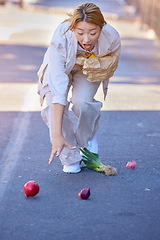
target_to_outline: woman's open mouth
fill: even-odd
[[[83,44],[83,48],[87,50],[91,49],[92,45],[93,44]]]

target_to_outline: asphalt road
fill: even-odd
[[[52,16],[45,12],[36,12],[25,10],[19,10],[15,7],[8,6],[6,10],[0,9],[1,28],[0,45],[0,87],[1,91],[0,100],[0,225],[0,240],[27,240],[55,239],[59,240],[63,239],[122,240],[160,240],[160,234],[159,226],[160,220],[160,158],[160,106],[159,102],[160,88],[159,62],[156,57],[159,50],[159,46],[154,38],[149,37],[149,32],[140,28],[138,22],[111,20],[112,24],[118,28],[122,39],[122,52],[119,67],[110,84],[108,96],[103,108],[98,136],[100,160],[105,164],[110,164],[118,169],[118,176],[108,177],[88,169],[83,170],[80,174],[64,174],[59,160],[55,159],[52,165],[47,165],[51,149],[47,128],[41,119],[40,114],[39,98],[36,93],[37,87],[37,71],[48,43],[48,39],[53,29],[49,31],[51,21],[58,19],[54,27],[62,19],[62,15]],[[24,184],[30,180],[36,180],[40,186],[40,193],[35,198],[26,198],[23,191]],[[77,193],[84,187],[91,187],[91,197],[87,200],[80,200]],[[126,163],[134,159],[137,164],[135,170],[126,169]],[[103,100],[100,91],[96,97]],[[76,124],[76,120],[71,112],[71,116]],[[14,10],[15,15],[11,15]]]
[[[1,239],[76,239],[127,239],[132,240],[139,239],[159,239],[159,233],[160,209],[159,205],[160,195],[159,187],[160,183],[159,163],[158,159],[159,153],[159,135],[156,133],[159,128],[157,123],[160,115],[158,111],[137,111],[133,112],[125,111],[111,111],[107,112],[102,112],[101,122],[98,136],[99,142],[100,155],[102,162],[116,166],[119,175],[111,177],[104,176],[104,175],[87,169],[78,174],[63,174],[60,162],[56,158],[52,165],[47,164],[51,147],[48,138],[48,130],[41,121],[39,112],[19,113],[16,119],[21,120],[19,125],[15,124],[11,137],[6,150],[3,154],[1,161],[4,165],[1,177],[0,206],[1,217],[0,219]],[[24,183],[32,179],[36,181],[40,184],[40,191],[36,198],[26,198],[23,191],[23,187]],[[91,187],[91,195],[89,200],[80,200],[77,193],[84,187]],[[130,169],[126,169],[126,163],[134,159],[137,163],[135,170]]]

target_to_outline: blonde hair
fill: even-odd
[[[102,28],[106,23],[106,22],[102,14],[100,9],[96,5],[92,3],[86,2],[87,3],[82,3],[82,4],[76,7],[73,13],[73,15],[69,15],[71,16],[66,20],[64,22],[70,21],[70,26],[68,28],[65,32],[64,34],[69,30],[74,31],[75,28],[77,23],[83,21],[94,24],[98,25],[102,30]]]

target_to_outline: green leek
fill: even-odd
[[[83,153],[82,160],[86,166],[82,167],[84,168],[88,168],[98,172],[102,172],[106,174],[105,175],[109,176],[113,175],[117,175],[117,170],[109,165],[104,165],[100,160],[98,154],[91,153],[88,149],[85,148],[81,149],[80,147],[80,151]]]

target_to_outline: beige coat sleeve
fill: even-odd
[[[112,43],[110,47],[111,52],[112,52],[117,56],[118,60],[119,61],[121,49],[121,42],[119,34],[117,32],[117,37]],[[108,79],[104,81],[103,82],[103,87],[104,101],[106,98],[108,89],[109,79]]]
[[[63,34],[65,30],[63,28],[61,24],[55,31],[50,44],[49,46],[48,55],[48,63],[49,73],[48,80],[48,84],[51,90],[53,97],[53,103],[57,103],[61,104],[65,106],[67,102],[67,94],[69,79],[68,74],[66,74],[66,47],[67,49],[66,42],[66,38]]]

